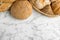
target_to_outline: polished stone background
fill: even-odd
[[[40,14],[34,10],[33,11],[32,15],[27,19],[25,20],[19,20],[12,17],[8,11],[4,12],[1,12],[0,15],[0,40],[60,40],[60,16],[51,18],[45,16]]]

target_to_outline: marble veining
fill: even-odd
[[[0,40],[60,40],[60,16],[51,18],[45,16],[40,14],[34,10],[33,10],[32,14],[29,18],[25,20],[21,20],[13,18],[10,14],[9,11],[3,12],[0,13]]]

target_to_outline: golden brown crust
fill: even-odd
[[[50,5],[48,5],[42,9],[40,10],[43,12],[49,15],[48,16],[50,16],[50,15],[53,16],[54,14]]]
[[[18,0],[21,1],[29,1],[27,0]]]
[[[16,0],[0,0],[0,12],[3,12],[7,10],[11,7],[12,3]]]
[[[13,4],[11,3],[3,3],[0,7],[0,12],[3,12],[9,9],[9,7]]]
[[[60,1],[60,0],[49,0],[52,2]]]
[[[3,2],[6,3],[4,2],[11,3],[15,1],[17,0],[0,0],[0,2]]]
[[[60,1],[57,0],[56,2],[52,3],[51,7],[52,5],[52,8],[53,12],[57,15],[60,15]]]
[[[30,1],[30,2],[35,10],[36,10],[40,13],[50,17],[52,17],[56,16],[53,12],[51,6],[49,5],[45,6],[42,10],[37,8],[36,5],[33,4],[31,0]]]
[[[16,1],[11,8],[11,15],[16,18],[21,19],[25,19],[29,17],[32,13],[32,8],[31,4],[27,1]]]

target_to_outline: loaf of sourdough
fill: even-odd
[[[11,7],[12,3],[16,0],[0,0],[0,12],[3,12],[7,10]]]
[[[31,4],[27,1],[23,1],[19,0],[20,1],[17,1],[12,5],[11,10],[11,14],[14,18],[21,19],[27,19],[32,13],[32,8]]]
[[[36,10],[40,13],[50,17],[52,17],[56,16],[53,12],[53,11],[50,4],[51,4],[51,1],[49,0],[29,0],[35,10]],[[38,1],[39,1],[39,2],[38,3]]]
[[[56,15],[60,15],[60,0],[56,0],[52,2],[51,6],[53,11]]]

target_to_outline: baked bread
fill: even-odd
[[[53,12],[50,4],[52,3],[48,0],[29,0],[35,10],[36,10],[42,14],[46,15],[47,16],[52,17],[56,16]],[[40,3],[38,2],[36,1],[40,1]]]
[[[22,1],[29,1],[27,0],[19,0]]]
[[[11,7],[12,3],[16,0],[0,0],[0,12],[3,12],[7,10]]]
[[[17,0],[0,0],[0,2],[9,3],[16,1]]]
[[[52,4],[51,4],[53,12],[57,15],[60,15],[60,0],[55,0],[57,1],[52,2]]]
[[[11,15],[16,18],[19,19],[27,19],[32,13],[32,8],[31,4],[27,1],[17,1],[12,5],[11,10]]]
[[[49,0],[52,2],[60,1],[60,0]]]

